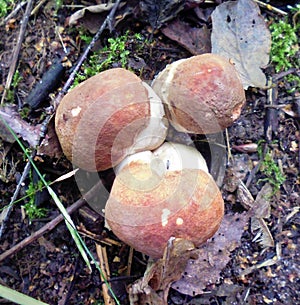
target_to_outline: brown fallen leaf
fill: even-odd
[[[85,28],[87,28],[92,34],[96,33],[106,17],[109,12],[113,7],[116,2],[111,0],[106,3],[88,6],[82,9],[77,11],[68,18],[67,25],[74,25],[79,24]],[[118,6],[116,18],[113,19],[109,25],[110,30],[115,27],[129,15],[133,14],[134,10],[138,5],[138,0],[133,0],[131,1],[121,2],[119,6]]]
[[[227,58],[234,63],[236,68],[240,74],[245,90],[250,86],[262,88],[266,88],[266,77],[261,68],[265,67],[268,63],[271,44],[271,35],[263,18],[260,13],[258,5],[253,0],[240,0],[238,1],[229,1],[221,4],[216,8],[212,14],[212,34],[211,38],[212,46],[212,53],[220,54]]]
[[[290,116],[294,118],[300,118],[300,101],[297,101],[297,100],[293,102],[295,103],[283,105],[282,110],[284,112]]]
[[[128,288],[129,293],[130,305],[168,305],[167,301],[168,293],[172,283],[180,278],[186,266],[188,260],[190,259],[192,251],[194,247],[193,243],[184,239],[171,237],[168,242],[163,258],[156,261],[149,261],[147,268],[143,277],[132,284]]]
[[[10,143],[14,143],[15,139],[3,121],[5,121],[15,133],[19,137],[28,142],[31,147],[35,147],[38,145],[40,136],[39,137],[40,129],[40,125],[33,126],[28,123],[22,119],[14,105],[8,105],[0,107],[0,137],[5,141]]]
[[[248,154],[240,154],[232,157],[227,167],[225,176],[223,186],[224,189],[229,192],[233,192],[237,190],[242,180],[243,181],[247,175],[252,169],[252,163],[250,158]]]
[[[41,144],[38,148],[37,153],[39,155],[44,155],[48,156],[52,158],[56,158],[58,159],[62,157],[63,153],[57,136],[55,130],[54,122],[54,118],[52,118],[49,123],[47,127],[47,133]]]
[[[225,215],[221,226],[216,234],[206,244],[191,252],[199,258],[195,259],[190,259],[184,272],[184,274],[181,279],[173,283],[171,287],[181,293],[193,296],[203,293],[205,288],[209,285],[216,283],[220,278],[220,274],[230,260],[230,253],[240,245],[240,240],[248,221],[249,217],[247,213],[241,213],[243,214]]]
[[[210,32],[205,25],[201,28],[193,28],[188,24],[184,22],[179,20],[175,20],[166,26],[165,28],[161,29],[162,33],[169,38],[177,42],[186,49],[193,55],[197,55],[205,53],[210,53],[211,51]]]
[[[261,189],[256,198],[253,204],[252,208],[252,212],[255,215],[251,219],[251,233],[256,234],[253,240],[259,243],[263,247],[274,247],[274,240],[272,235],[264,219],[265,218],[269,218],[271,214],[271,210],[270,201],[272,198],[272,194],[273,190],[271,185],[267,182]]]
[[[185,5],[185,1],[181,0],[142,0],[139,4],[142,13],[147,21],[149,22],[153,29],[157,29],[161,27],[164,23],[176,17],[179,12],[183,10]]]
[[[84,8],[77,11],[71,15],[68,21],[68,25],[73,25],[78,23],[78,21],[82,19],[85,15],[89,13],[94,14],[99,14],[105,12],[110,11],[114,5],[115,4],[111,2],[109,3],[101,4],[89,6]]]

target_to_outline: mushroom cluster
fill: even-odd
[[[243,87],[238,74],[233,65],[226,59],[211,53],[177,61],[167,66],[153,81],[152,88],[143,82],[133,73],[121,68],[110,69],[90,78],[73,89],[64,97],[58,107],[55,119],[56,132],[65,155],[77,166],[88,171],[102,171],[113,167],[116,175],[105,209],[107,223],[117,237],[137,250],[155,258],[160,258],[170,237],[175,237],[188,239],[198,246],[214,235],[220,225],[224,212],[224,204],[220,190],[210,174],[205,160],[198,150],[190,146],[165,141],[169,122],[179,131],[198,134],[218,132],[229,126],[239,115],[245,99]]]

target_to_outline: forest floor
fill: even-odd
[[[273,85],[264,88],[249,85],[246,91],[246,101],[239,119],[222,134],[220,143],[225,151],[220,160],[214,161],[212,146],[201,148],[203,137],[190,135],[195,145],[206,157],[213,175],[222,191],[227,219],[222,230],[228,232],[224,239],[230,243],[216,253],[208,254],[209,246],[197,254],[208,259],[208,269],[204,271],[202,263],[189,268],[178,282],[173,277],[160,279],[158,287],[152,287],[155,277],[149,283],[153,300],[146,299],[141,291],[136,301],[131,297],[131,304],[165,304],[163,296],[167,292],[169,305],[190,304],[252,304],[300,304],[300,112],[299,37],[300,7],[296,7],[296,1],[268,1],[269,6],[260,6],[262,18],[272,34],[273,52],[270,62],[261,68]],[[23,3],[17,11],[19,3],[10,1],[0,1],[1,12],[0,43],[0,92],[2,97],[1,114],[16,133],[29,154],[34,153],[34,164],[49,183],[63,176],[64,180],[53,183],[53,189],[65,207],[75,206],[71,216],[90,253],[103,263],[99,253],[105,253],[110,274],[110,286],[119,304],[129,304],[128,286],[143,276],[149,259],[140,253],[131,251],[127,245],[119,241],[104,225],[103,215],[82,200],[75,175],[64,176],[73,170],[73,166],[63,155],[54,133],[53,119],[48,124],[45,139],[35,153],[32,144],[38,137],[41,127],[53,109],[56,97],[66,83],[78,60],[114,5],[107,9],[98,1],[34,1],[22,41],[19,37],[28,1]],[[91,271],[81,257],[64,221],[52,223],[61,214],[41,182],[36,172],[29,164],[27,155],[0,121],[0,284],[49,304],[114,304],[110,294],[105,293],[99,272],[92,263]],[[110,26],[103,31],[77,74],[74,84],[100,71],[116,67],[128,68],[148,83],[168,64],[182,58],[211,52],[212,13],[223,1],[158,1],[135,1],[122,1]],[[102,181],[110,188],[114,178],[113,170],[109,170],[100,174]],[[75,11],[96,4],[97,11],[86,11],[83,17],[73,19]],[[47,87],[40,87],[32,94],[42,77]],[[14,55],[19,44],[20,48],[14,70]],[[9,91],[5,90],[9,76],[13,76]],[[12,304],[4,298],[0,296],[0,304]],[[14,195],[13,205],[6,213]],[[34,236],[38,230],[44,230],[40,235]],[[168,268],[176,261],[171,259]]]

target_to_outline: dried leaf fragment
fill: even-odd
[[[181,279],[172,284],[172,288],[180,292],[181,293],[193,296],[203,293],[207,285],[216,283],[220,278],[220,273],[230,260],[230,253],[239,246],[241,237],[249,218],[248,214],[244,213],[243,214],[225,215],[219,231],[205,244],[198,249],[191,252],[199,258],[189,260],[187,266]]]
[[[143,0],[139,3],[141,10],[145,16],[147,20],[154,29],[158,29],[167,21],[177,16],[177,15],[184,7],[186,1],[180,0]]]
[[[258,6],[253,0],[240,0],[238,1],[230,1],[220,4],[214,11],[212,15],[212,53],[220,54],[229,59],[234,63],[241,76],[244,88],[245,90],[250,86],[263,88],[266,87],[266,77],[261,69],[267,65],[269,61],[269,56],[271,44],[271,35],[261,14]]]
[[[164,252],[164,257],[154,262],[149,261],[147,268],[143,277],[128,287],[129,293],[130,305],[168,305],[167,301],[168,293],[172,283],[180,278],[186,266],[188,260],[191,256],[191,252],[194,248],[193,243],[184,239],[171,237],[169,240]]]
[[[9,105],[5,105],[7,106],[0,107],[0,137],[5,141],[10,143],[14,143],[15,139],[5,125],[3,121],[5,121],[16,134],[18,136],[22,138],[29,143],[31,147],[35,147],[38,144],[40,136],[39,137],[40,129],[40,125],[34,126],[31,125],[27,122],[22,119],[16,109],[16,107]]]
[[[274,247],[274,240],[270,231],[264,219],[265,218],[269,218],[271,213],[270,200],[272,197],[272,191],[273,193],[272,186],[267,182],[262,188],[258,194],[252,207],[252,211],[254,215],[251,219],[251,231],[253,234],[256,233],[256,235],[253,240],[259,243],[263,247]]]
[[[68,24],[71,25],[76,24],[79,20],[83,18],[87,12],[98,14],[104,12],[110,11],[111,9],[114,5],[114,3],[109,3],[101,4],[89,6],[75,12],[75,13],[70,16]]]
[[[210,32],[206,26],[199,28],[193,28],[188,24],[184,22],[179,20],[175,20],[167,26],[161,30],[164,35],[173,40],[177,42],[186,49],[193,55],[197,55],[211,52]]]

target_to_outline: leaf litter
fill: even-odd
[[[183,255],[181,259],[174,251],[166,262],[159,261],[152,267],[151,276],[146,277],[147,282],[152,290],[152,295],[158,296],[157,303],[148,304],[164,304],[165,296],[171,284],[175,290],[190,295],[200,294],[208,290],[214,291],[213,285],[220,279],[220,274],[230,259],[231,252],[240,245],[240,240],[250,214],[244,214],[226,215],[219,232],[208,243],[196,250],[192,250],[188,247],[183,249]],[[270,36],[264,21],[255,3],[251,1],[240,0],[236,2],[227,2],[218,6],[212,16],[212,38],[213,52],[225,55],[235,64],[242,77],[245,89],[250,86],[264,88],[266,78],[262,70],[269,62],[269,52]],[[179,37],[192,29],[189,24],[176,20],[162,28],[163,33],[186,48],[192,54],[200,54],[202,39],[198,30],[193,31],[190,40]],[[172,6],[170,1],[155,2],[141,1],[148,4],[149,8],[153,5],[158,3],[151,17],[153,27],[159,28],[167,21],[173,18],[182,10],[182,6]],[[254,204],[261,203],[268,207],[269,201],[265,199],[263,192],[258,194]],[[162,8],[163,3],[167,4],[161,16],[156,8]],[[266,214],[254,216],[262,222]],[[238,286],[230,284],[228,291]],[[268,264],[262,263],[255,268],[260,268]],[[253,232],[258,228],[251,223]],[[258,235],[258,241],[263,241]],[[187,262],[187,268],[182,267]],[[199,37],[201,42],[196,41]],[[169,271],[166,277],[166,270]],[[182,279],[178,278],[183,274]],[[26,140],[26,135],[22,137]],[[274,263],[272,259],[270,264]],[[223,39],[218,36],[222,35]]]
[[[194,250],[193,254],[197,256],[197,259],[191,259],[189,260],[183,275],[181,279],[172,284],[172,288],[186,295],[194,296],[203,293],[207,286],[215,284],[220,278],[220,274],[230,260],[230,253],[239,246],[241,242],[241,237],[247,225],[249,216],[246,212],[241,214],[229,215],[225,215],[218,231],[209,241],[198,249]]]
[[[211,38],[212,46],[212,53],[223,55],[233,62],[241,76],[244,87],[246,90],[250,85],[251,87],[266,88],[266,77],[262,70],[269,62],[269,57],[271,45],[271,35],[256,3],[248,0],[240,0],[238,1],[229,1],[221,4],[216,8],[212,14],[212,34]]]

